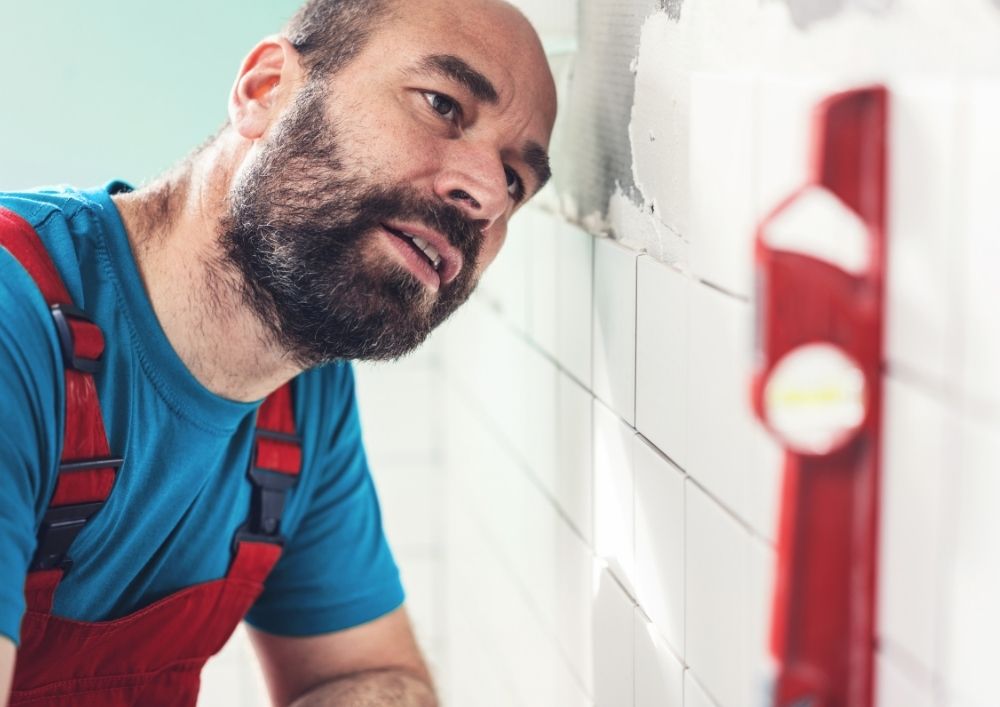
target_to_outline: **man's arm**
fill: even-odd
[[[16,657],[16,646],[10,639],[5,636],[0,636],[0,705],[6,705],[8,700],[14,669]]]
[[[310,637],[287,637],[270,634],[247,626],[265,674],[272,700],[277,705],[344,707],[375,705],[382,707],[438,707],[431,677],[416,642],[405,608],[400,608],[378,619],[349,629]]]

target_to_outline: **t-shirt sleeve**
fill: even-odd
[[[5,494],[0,509],[0,633],[18,644],[20,624],[25,609],[24,586],[28,566],[34,552],[36,525],[51,494],[61,435],[62,387],[56,384],[63,371],[57,359],[54,327],[43,298],[30,277],[8,251],[0,248],[0,486]]]
[[[319,435],[314,459],[309,458],[307,443],[302,482],[306,486],[295,491],[310,493],[307,510],[286,544],[280,560],[265,583],[265,589],[246,618],[251,625],[270,633],[291,636],[315,635],[352,627],[378,618],[403,604],[404,594],[398,570],[383,531],[379,503],[366,458],[359,419],[352,367],[345,362],[307,375],[324,373],[321,389],[315,390],[316,379],[304,383],[310,386],[308,403],[297,417],[301,436]],[[305,475],[313,476],[317,483],[309,483]]]

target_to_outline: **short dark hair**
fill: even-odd
[[[323,79],[335,73],[357,55],[366,44],[379,21],[385,19],[397,0],[307,0],[290,20],[285,30],[286,37],[300,54],[309,79]]]

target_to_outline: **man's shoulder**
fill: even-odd
[[[28,191],[0,191],[0,207],[16,214],[37,230],[42,229],[50,219],[55,218],[68,222],[75,218],[82,210],[92,207],[93,203],[78,189],[68,186],[57,186]]]

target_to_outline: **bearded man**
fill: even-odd
[[[555,113],[555,87],[537,36],[517,10],[497,0],[309,0],[281,35],[263,40],[245,58],[229,98],[227,123],[219,133],[178,167],[139,191],[118,180],[96,190],[68,189],[0,194],[0,471],[6,491],[0,522],[0,703],[193,705],[201,667],[245,617],[276,705],[436,705],[432,681],[412,634],[396,567],[386,543],[361,439],[350,361],[395,359],[415,348],[468,297],[504,242],[508,219],[550,177],[546,152]]]

